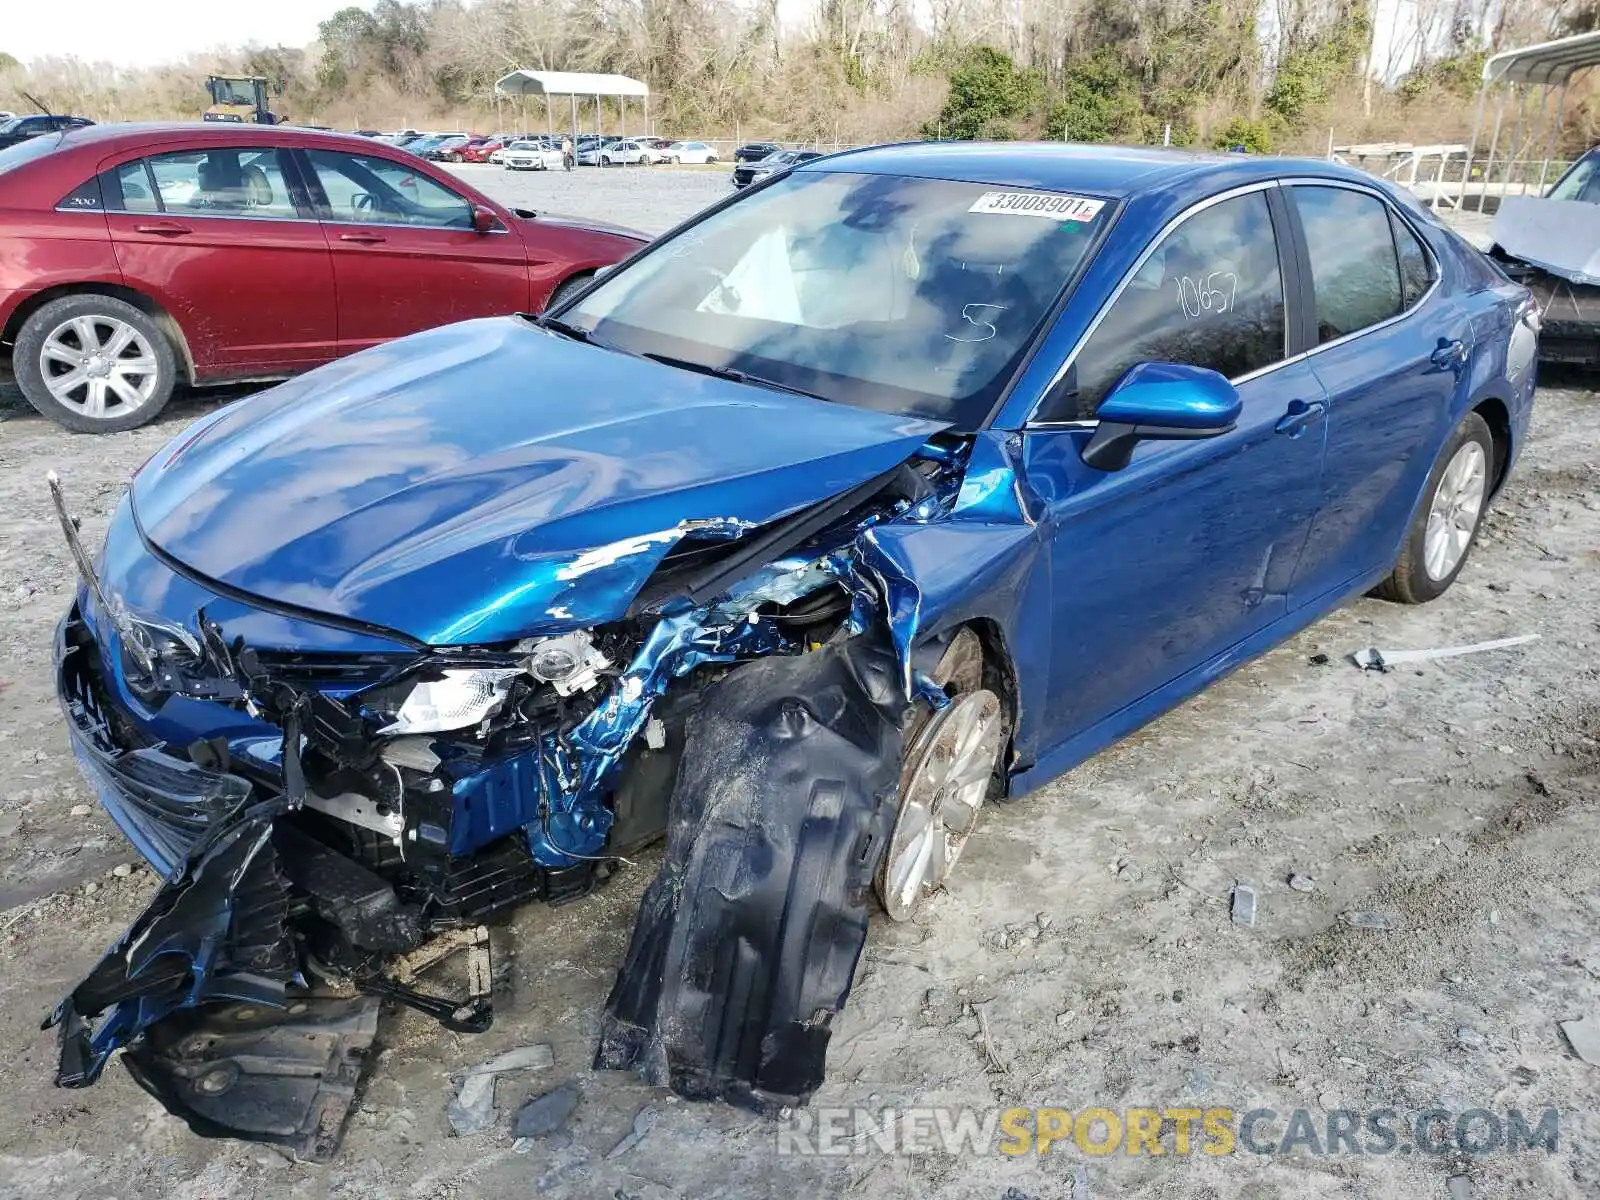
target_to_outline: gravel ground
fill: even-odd
[[[292,1165],[264,1148],[194,1138],[115,1067],[89,1092],[53,1090],[54,1041],[37,1024],[155,890],[110,821],[90,801],[67,751],[50,686],[50,630],[69,600],[73,575],[42,486],[47,468],[61,472],[92,542],[132,471],[219,395],[178,403],[151,429],[98,438],[69,435],[0,394],[0,808],[0,1094],[0,1197],[527,1197],[1010,1197],[1405,1198],[1600,1196],[1600,1068],[1575,1058],[1556,1022],[1600,1014],[1600,668],[1600,498],[1600,406],[1565,379],[1541,390],[1532,438],[1460,582],[1438,603],[1411,609],[1362,598],[1043,790],[985,813],[950,890],[920,926],[875,925],[854,995],[837,1029],[819,1105],[1007,1105],[1273,1108],[1280,1114],[1348,1109],[1561,1110],[1556,1153],[1089,1157],[1068,1144],[1045,1156],[891,1155],[864,1138],[838,1159],[780,1155],[773,1123],[723,1106],[681,1103],[630,1076],[589,1071],[596,1019],[627,941],[637,896],[658,862],[651,854],[591,898],[559,909],[529,908],[495,937],[503,978],[494,1030],[476,1038],[451,1035],[407,1012],[391,1020],[340,1157],[329,1166]],[[532,1041],[553,1047],[554,1068],[501,1080],[500,1109],[570,1079],[584,1091],[566,1143],[516,1154],[506,1124],[480,1137],[452,1138],[444,1113],[451,1073]],[[722,173],[659,170],[485,179],[505,199],[659,229],[727,187]],[[1532,632],[1535,644],[1380,674],[1358,672],[1339,656],[1365,646],[1429,647]],[[1239,878],[1260,890],[1255,928],[1229,922],[1229,893]],[[606,1157],[646,1102],[660,1119],[639,1148]],[[1382,929],[1352,927],[1348,913],[1383,913]],[[1314,878],[1312,891],[1289,887],[1291,873]]]
[[[656,236],[701,208],[727,195],[731,190],[729,163],[697,167],[578,168],[573,171],[511,172],[496,166],[466,164],[449,168],[472,185],[503,204],[561,216],[596,219],[635,228]]]

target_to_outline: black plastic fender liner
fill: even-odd
[[[199,1136],[236,1138],[279,1145],[304,1161],[326,1161],[336,1152],[376,1036],[381,1000],[372,996],[339,997],[309,995],[291,996],[286,1008],[242,1004],[216,1005],[182,1011],[151,1027],[143,1038],[123,1052],[123,1061],[139,1085]]]
[[[761,1110],[804,1103],[823,1079],[832,1020],[847,1000],[873,908],[873,878],[893,824],[902,755],[901,727],[907,709],[895,656],[888,646],[862,636],[798,656],[775,656],[744,664],[708,689],[688,724],[683,758],[670,804],[665,861],[642,901],[629,949],[606,1005],[595,1066],[639,1069],[649,1079],[694,1099],[719,1098]]]

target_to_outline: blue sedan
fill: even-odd
[[[543,316],[467,321],[348,357],[204,418],[148,462],[117,509],[98,560],[81,548],[59,484],[51,485],[85,582],[57,634],[59,688],[77,758],[112,817],[169,882],[149,909],[59,1008],[62,1085],[91,1084],[119,1046],[138,1082],[194,1127],[328,1153],[384,999],[421,1009],[456,1031],[486,1027],[493,1007],[483,985],[448,998],[415,989],[395,962],[444,930],[468,931],[519,903],[582,897],[643,844],[667,843],[600,1025],[596,1065],[635,1068],[683,1093],[766,1108],[803,1102],[823,1079],[830,1021],[846,1001],[874,907],[907,921],[937,896],[992,799],[1033,789],[1359,593],[1425,603],[1450,588],[1524,440],[1533,396],[1537,319],[1528,291],[1382,181],[1326,163],[1051,145],[935,144],[863,149],[799,164],[706,211]]]

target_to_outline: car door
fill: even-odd
[[[1292,589],[1292,605],[1310,604],[1392,563],[1449,422],[1457,393],[1466,386],[1465,370],[1474,340],[1469,310],[1434,286],[1438,268],[1409,222],[1375,191],[1359,186],[1320,181],[1285,188],[1302,235],[1313,298],[1315,348],[1307,360],[1328,395],[1327,456],[1320,510]]]
[[[334,358],[338,343],[333,268],[321,227],[283,150],[270,147],[204,145],[135,158],[103,167],[101,177],[111,241],[127,285],[156,298],[180,325],[200,379],[239,378],[287,373]]]
[[[530,307],[529,263],[521,236],[503,220],[487,233],[473,229],[473,201],[421,168],[377,155],[309,148],[301,152],[319,207],[337,284],[341,350],[354,351],[394,337],[470,318],[527,311]]]
[[[1282,237],[1286,219],[1269,186],[1205,201],[1156,238],[1068,361],[1063,403],[1054,404],[1024,430],[1022,450],[1027,481],[1047,508],[1054,620],[1050,669],[1050,720],[1057,743],[1086,730],[1192,672],[1222,672],[1231,651],[1286,616],[1288,589],[1316,509],[1323,450],[1322,390],[1292,341],[1299,294],[1292,243]],[[1081,461],[1098,405],[1131,367],[1142,362],[1178,362],[1215,369],[1233,381],[1244,407],[1233,431],[1205,440],[1143,442],[1123,469],[1100,472]]]

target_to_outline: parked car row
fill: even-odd
[[[12,249],[0,257],[0,355],[9,355],[18,386],[34,408],[74,430],[100,432],[134,428],[154,418],[180,381],[198,385],[283,377],[398,336],[473,317],[538,311],[585,285],[589,275],[642,247],[647,237],[629,230],[550,219],[497,204],[450,173],[379,140],[290,128],[193,123],[164,126],[100,125],[67,130],[41,152],[35,140],[0,150],[0,236]]]

